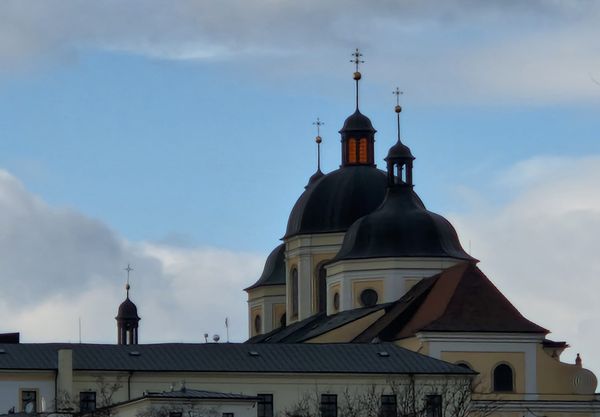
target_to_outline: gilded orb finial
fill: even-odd
[[[322,141],[322,137],[320,135],[320,127],[324,124],[323,120],[322,122],[318,116],[317,119],[313,124],[317,127],[317,136],[315,137],[315,141],[317,145],[317,171],[320,171],[320,145]]]
[[[396,87],[396,88],[393,92],[393,93],[396,97],[396,101],[395,112],[397,115],[397,131],[398,141],[400,141],[400,114],[402,110],[402,108],[399,103],[399,97],[404,93],[398,88],[400,87]]]

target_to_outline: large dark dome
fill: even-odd
[[[116,318],[118,320],[139,320],[140,318],[138,315],[136,305],[127,297],[125,301],[122,302],[118,309],[118,314]]]
[[[282,243],[273,250],[267,258],[263,271],[259,279],[251,286],[245,289],[246,291],[252,289],[263,286],[276,285],[285,285],[286,281],[285,260],[285,244]]]
[[[324,176],[306,189],[294,206],[289,217],[285,236],[286,238],[301,234],[309,234],[339,232],[344,232],[359,218],[374,211],[382,202],[385,196],[387,182],[386,173],[372,166],[363,166],[357,165],[343,167]]]
[[[334,260],[397,257],[448,257],[469,260],[474,260],[462,248],[454,227],[443,217],[427,210],[420,199],[410,186],[389,188],[385,201],[379,209],[357,221],[346,233],[342,247]]]

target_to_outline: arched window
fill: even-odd
[[[368,153],[367,146],[367,139],[365,138],[361,138],[359,142],[359,162],[362,163],[367,163],[368,159],[367,154]]]
[[[348,140],[348,161],[353,164],[357,163],[357,143],[356,139],[352,138]]]
[[[500,364],[493,370],[493,385],[494,391],[501,392],[510,392],[514,391],[513,382],[514,378],[512,369],[509,365],[505,364]]]
[[[261,315],[259,314],[255,316],[254,323],[255,332],[256,334],[260,334],[262,330],[262,322]]]
[[[325,312],[327,308],[327,301],[326,270],[324,266],[325,262],[321,262],[317,267],[316,273],[317,303],[318,312]]]
[[[286,313],[282,313],[284,314],[280,317],[280,327],[286,327]]]
[[[294,267],[291,272],[291,294],[292,300],[291,299],[292,314],[293,319],[298,316],[298,310],[299,304],[298,295],[299,291],[298,274],[298,270]]]

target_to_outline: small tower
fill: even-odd
[[[126,299],[121,304],[118,309],[118,313],[116,317],[118,333],[118,345],[134,345],[138,344],[138,327],[140,319],[137,312],[137,307],[129,298],[129,292],[130,288],[129,279],[129,275],[133,268],[129,265],[125,269],[127,272]]]
[[[392,188],[400,186],[413,187],[413,178],[412,173],[414,157],[408,147],[402,143],[400,131],[400,114],[402,110],[400,103],[399,98],[402,93],[397,87],[393,94],[396,95],[396,103],[395,110],[397,117],[397,143],[391,147],[385,160],[387,164],[388,180],[388,186]]]
[[[353,58],[351,61],[355,66],[355,70],[353,77],[355,82],[356,104],[355,112],[346,119],[341,130],[340,129],[342,148],[342,167],[362,165],[371,166],[375,166],[374,155],[375,130],[369,118],[361,113],[359,109],[359,82],[363,76],[359,70],[359,65],[363,63],[362,54],[357,48],[356,51],[352,54]]]

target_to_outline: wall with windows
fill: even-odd
[[[256,406],[255,401],[225,401],[181,399],[175,400],[167,399],[150,399],[146,398],[138,401],[127,403],[114,408],[113,413],[121,417],[137,417],[141,416],[154,417],[204,417],[209,416],[220,417],[257,417]]]
[[[326,265],[328,296],[330,300],[335,295],[330,292],[334,290],[339,291],[340,303],[339,311],[349,310],[370,305],[372,303],[378,304],[396,301],[401,297],[421,279],[432,276],[447,268],[455,265],[461,261],[448,258],[386,258],[379,259],[345,260]],[[334,314],[338,311],[332,307],[328,305],[327,314]]]
[[[280,327],[283,315],[285,314],[285,304],[286,290],[285,285],[270,285],[256,288],[248,291],[249,331],[250,337],[269,332],[274,329]]]
[[[25,403],[32,401],[32,395],[34,396],[32,406],[38,412],[45,410],[49,411],[53,409],[55,391],[54,372],[42,373],[33,372],[9,373],[3,372],[0,376],[0,413],[7,413],[14,407],[15,412],[20,412],[25,411]]]

